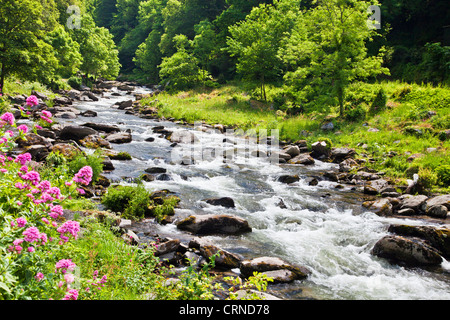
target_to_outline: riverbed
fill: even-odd
[[[336,164],[317,161],[313,166],[275,164],[249,154],[258,147],[255,141],[236,136],[226,137],[220,132],[204,132],[194,127],[156,119],[144,119],[117,109],[116,102],[134,99],[134,94],[151,92],[146,87],[138,87],[131,94],[114,88],[95,102],[77,102],[74,106],[82,111],[91,110],[97,112],[97,117],[91,118],[80,116],[76,119],[59,121],[66,124],[92,122],[118,125],[123,130],[131,129],[133,142],[124,144],[112,144],[113,149],[127,152],[134,158],[129,161],[111,160],[116,169],[104,175],[113,181],[124,184],[131,178],[140,176],[146,168],[158,166],[167,169],[167,178],[144,183],[149,190],[169,189],[181,198],[180,206],[176,210],[175,219],[181,219],[193,214],[227,214],[239,216],[247,220],[252,228],[252,232],[237,236],[206,236],[219,247],[248,259],[263,256],[276,256],[288,262],[307,267],[312,273],[307,279],[289,284],[270,285],[268,292],[285,299],[392,300],[421,300],[450,299],[450,263],[445,260],[439,268],[407,268],[391,264],[386,260],[373,256],[370,252],[376,242],[387,234],[388,225],[397,223],[415,225],[437,224],[428,220],[382,217],[366,210],[361,205],[364,195],[348,186],[336,188],[337,183],[321,180],[315,187],[307,184],[307,178],[321,175],[324,171],[336,169]],[[192,131],[201,145],[214,150],[219,144],[227,150],[236,150],[243,146],[250,151],[241,153],[226,161],[221,157],[197,157],[194,163],[189,165],[179,164],[174,161],[176,147],[164,137],[151,129],[157,126],[163,126],[170,131],[185,130]],[[159,225],[150,218],[134,225],[136,232],[143,234],[150,231],[166,236],[187,241],[194,236],[177,229],[175,224]],[[203,199],[215,197],[231,197],[235,203],[235,208],[208,205]],[[296,174],[301,178],[298,182],[287,184],[277,181],[277,177],[283,174]],[[229,137],[230,145],[222,142]],[[145,141],[149,138],[154,138],[153,142]]]

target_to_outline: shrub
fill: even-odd
[[[381,88],[378,92],[370,107],[370,112],[373,114],[377,113],[384,110],[386,106],[388,97],[383,88]]]
[[[68,164],[69,173],[74,174],[82,168],[89,165],[92,169],[93,173],[92,181],[94,182],[98,181],[99,176],[103,171],[103,159],[99,152],[95,152],[94,154],[88,155],[79,154],[74,157]]]
[[[81,88],[82,84],[82,80],[81,78],[76,76],[73,76],[68,79],[68,83],[73,89],[77,89],[77,90]]]
[[[437,176],[437,180],[439,184],[445,187],[449,187],[450,185],[450,165],[439,165],[435,170]]]
[[[351,121],[356,121],[365,119],[366,115],[366,111],[362,105],[361,104],[357,104],[355,105],[350,107],[346,112],[345,116],[346,120]]]

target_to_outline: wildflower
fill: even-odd
[[[89,185],[90,181],[91,182],[93,174],[92,168],[90,166],[86,166],[82,168],[81,168],[75,176],[74,175],[73,181],[84,185]]]
[[[50,118],[52,117],[52,113],[50,111],[44,110],[43,109],[42,113],[45,117]]]
[[[16,162],[20,162],[22,166],[26,164],[26,162],[31,160],[32,158],[31,154],[29,153],[26,153],[18,155],[15,161]]]
[[[20,171],[26,173],[28,172],[28,167],[24,165],[23,164],[19,170]]]
[[[31,107],[39,104],[38,98],[34,95],[30,95],[26,100],[26,104]]]
[[[22,233],[24,236],[24,240],[31,243],[32,242],[37,242],[40,238],[39,239],[40,234],[38,228],[36,227],[31,227],[27,229]]]
[[[44,277],[44,274],[40,272],[38,272],[35,277],[36,281],[40,282]]]
[[[37,187],[38,188],[43,192],[45,192],[51,188],[51,184],[48,180],[44,180],[42,181],[41,181]]]
[[[59,205],[57,205],[52,207],[50,212],[49,215],[54,219],[58,218],[58,217],[63,215],[63,207]]]
[[[16,128],[21,132],[24,133],[24,134],[28,132],[29,128],[25,125],[21,125]]]
[[[37,185],[40,180],[40,176],[38,172],[34,171],[31,171],[27,173],[23,175],[22,174],[22,179],[32,181],[30,182],[34,185]]]
[[[78,290],[74,289],[70,289],[72,290],[69,290],[67,294],[66,294],[62,300],[77,300],[78,298]]]
[[[69,273],[68,273],[64,275],[64,280],[65,278],[66,283],[70,284],[74,282],[75,279],[73,274]]]
[[[35,251],[34,247],[30,246],[30,248],[29,246],[27,250],[29,251],[27,252],[31,252],[30,253]]]
[[[43,127],[39,125],[35,125],[35,127],[38,131],[39,130],[43,129]]]
[[[21,201],[17,201],[17,205],[20,206],[23,204]]]
[[[45,244],[48,240],[48,238],[46,234],[44,233],[40,233],[40,236],[39,237],[42,242],[42,244]]]
[[[22,239],[17,239],[13,241],[13,243],[16,247],[17,246],[23,243],[24,240]]]
[[[76,265],[76,264],[71,261],[71,259],[61,259],[56,263],[55,268],[56,268],[55,273],[59,270],[57,269],[61,269],[61,271],[64,275],[67,271],[72,271],[75,269]]]
[[[49,220],[46,218],[44,217],[40,220],[42,221],[46,224],[49,224]]]
[[[59,188],[57,187],[50,187],[47,191],[48,194],[51,194],[55,196],[55,198],[60,199],[61,197],[61,192]]]
[[[25,184],[23,184],[19,182],[16,182],[14,186],[19,189],[21,190],[26,188],[28,186]]]
[[[18,225],[18,227],[23,227],[27,224],[27,220],[25,218],[21,217],[20,217],[16,219],[16,221]]]
[[[79,188],[76,190],[80,193],[78,194],[84,195],[86,193],[85,190],[84,190],[80,188]]]
[[[15,120],[15,118],[13,114],[9,112],[7,112],[0,116],[0,118],[3,122],[3,126],[6,123],[10,125],[13,125]]]
[[[61,234],[60,237],[65,242],[69,241],[66,235],[68,233],[72,235],[76,240],[78,236],[78,232],[80,231],[80,226],[78,222],[69,220],[65,222],[56,230]]]
[[[7,169],[2,168],[1,167],[0,172],[5,173],[9,172],[8,171]]]

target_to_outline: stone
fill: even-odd
[[[73,112],[69,111],[65,111],[63,112],[58,112],[54,114],[55,119],[56,118],[69,119],[76,119],[77,117],[77,115]]]
[[[29,153],[31,155],[32,159],[38,162],[45,160],[49,153],[49,149],[47,146],[43,145],[36,144],[28,147],[26,147],[25,151]]]
[[[199,140],[198,139],[194,134],[195,133],[185,130],[181,130],[183,131],[176,131],[172,133],[169,137],[169,140],[174,143],[181,143],[190,144],[195,142]]]
[[[131,230],[127,229],[127,232],[122,235],[122,239],[123,239],[128,243],[133,245],[137,245],[138,244],[140,240],[138,236]]]
[[[119,127],[112,125],[105,124],[99,123],[86,123],[81,126],[91,128],[97,131],[105,132],[106,133],[119,132],[121,131]]]
[[[255,294],[259,299],[264,300],[283,300],[279,298],[266,292],[259,291],[251,289],[243,290],[245,289],[240,289],[234,293],[237,300],[245,300],[254,299],[252,298]]]
[[[291,264],[277,257],[273,257],[263,256],[265,257],[260,257],[249,260],[245,260],[241,262],[240,268],[241,274],[245,277],[252,276],[254,272],[266,272],[278,270],[287,270],[293,273],[292,280],[303,279],[307,278],[310,273],[308,269],[302,266]]]
[[[321,129],[325,131],[332,130],[334,129],[334,124],[331,122],[326,122],[328,123],[324,123],[321,127]]]
[[[392,212],[393,207],[391,203],[388,198],[382,198],[384,199],[379,199],[375,201],[364,202],[363,205],[369,209],[374,211],[374,213],[380,216],[391,216],[393,212],[393,210]]]
[[[446,219],[445,218],[447,217],[448,211],[447,207],[446,207],[442,205],[434,205],[436,206],[427,207],[426,210],[426,214],[429,216]]]
[[[53,103],[56,105],[70,105],[72,104],[72,100],[70,98],[66,97],[56,97],[53,99]]]
[[[159,256],[175,251],[179,248],[180,244],[180,240],[178,239],[171,239],[164,242],[158,243],[157,248],[155,252],[155,256]]]
[[[72,125],[68,125],[70,126],[66,126],[61,130],[60,134],[60,138],[63,139],[79,141],[90,135],[98,134],[97,133],[97,131],[91,128],[82,126]]]
[[[331,157],[334,163],[339,163],[348,158],[353,157],[356,153],[354,149],[342,147],[343,148],[332,148],[330,157]]]
[[[110,149],[111,147],[110,143],[106,140],[99,136],[98,134],[93,134],[95,135],[90,135],[86,137],[82,140],[80,140],[80,144],[85,147],[88,148],[94,149],[101,148],[105,148]]]
[[[314,159],[308,154],[306,154],[302,153],[287,161],[289,162],[287,163],[294,164],[311,165],[315,163]]]
[[[280,175],[277,180],[280,182],[288,184],[298,182],[300,179],[298,175]]]
[[[65,157],[70,159],[77,155],[77,154],[83,152],[79,148],[71,144],[65,143],[58,143],[54,145],[53,144],[52,151],[54,152],[58,152],[62,154]]]
[[[402,200],[402,204],[400,208],[401,209],[413,209],[417,214],[421,213],[425,211],[425,207],[426,201],[428,197],[424,195],[410,196],[412,195],[404,195],[398,198]]]
[[[284,152],[292,157],[294,157],[300,154],[300,150],[298,146],[296,145],[289,145],[283,149]]]
[[[82,116],[87,117],[97,117],[98,113],[97,115],[97,112],[91,110],[87,110],[87,111],[81,113]]]
[[[317,141],[311,145],[312,150],[311,155],[312,157],[317,159],[324,158],[329,158],[331,154],[331,149],[327,144],[325,141]]]
[[[441,255],[448,259],[450,258],[450,229],[447,227],[421,226],[399,225],[390,225],[388,229],[389,232],[394,233],[401,236],[410,237],[417,237],[422,239],[428,242],[432,246],[439,251]]]
[[[189,248],[197,248],[202,256],[209,261],[209,260],[213,255],[218,254],[218,255],[215,259],[215,265],[228,268],[235,268],[239,267],[241,260],[238,256],[234,254],[220,248],[212,244],[206,239],[194,238],[189,243]]]
[[[167,169],[166,168],[156,167],[153,167],[145,169],[145,172],[150,174],[154,174],[165,173],[167,172]]]
[[[262,273],[269,277],[273,279],[273,283],[288,283],[292,282],[297,279],[297,275],[292,271],[284,269],[285,270],[281,269],[282,270],[275,270],[263,272]]]
[[[353,167],[358,166],[358,163],[353,159],[352,158],[348,158],[339,163],[339,171],[342,172],[347,172],[351,171]]]
[[[222,206],[228,208],[234,208],[235,206],[234,200],[232,198],[228,197],[224,197],[220,198],[215,198],[205,199],[204,201],[208,203],[209,204],[217,206]]]
[[[195,234],[239,234],[249,232],[252,230],[247,221],[239,217],[227,215],[205,214],[207,215],[192,215],[182,220],[177,223],[177,228],[183,230],[191,232]]]
[[[366,194],[375,195],[380,193],[381,191],[382,190],[388,186],[388,182],[386,180],[382,179],[379,179],[375,180],[367,181],[364,185],[364,191],[362,191]]]
[[[430,207],[441,205],[446,207],[449,211],[450,209],[450,194],[446,194],[448,195],[442,195],[428,199],[427,198],[426,205],[426,209],[428,209]]]
[[[127,108],[132,107],[133,103],[133,101],[131,100],[128,100],[120,102],[117,103],[119,107],[118,108],[119,110],[123,110]]]
[[[27,147],[35,145],[43,145],[48,148],[49,146],[50,148],[52,144],[50,139],[39,135],[34,133],[27,133],[25,136],[26,139],[17,139],[17,143],[19,148]]]
[[[404,209],[401,209],[397,211],[397,214],[401,215],[410,216],[415,214],[415,213],[414,209],[408,208]]]
[[[392,235],[388,235],[379,240],[372,249],[371,253],[376,256],[387,259],[396,263],[403,263],[410,266],[435,265],[440,265],[443,260],[441,256],[437,250],[429,245],[425,241],[415,238],[407,238],[402,236]]]
[[[130,143],[132,141],[132,137],[131,133],[127,132],[119,132],[117,133],[113,133],[109,135],[105,138],[108,142],[118,144]]]

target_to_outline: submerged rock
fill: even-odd
[[[247,221],[239,217],[227,215],[205,214],[207,215],[192,215],[182,220],[177,223],[177,228],[191,232],[195,234],[239,234],[247,232],[251,232],[252,230]]]
[[[208,203],[209,204],[217,206],[222,206],[228,208],[234,208],[235,206],[234,200],[232,198],[228,197],[224,197],[220,198],[216,198],[206,199],[204,201]]]

